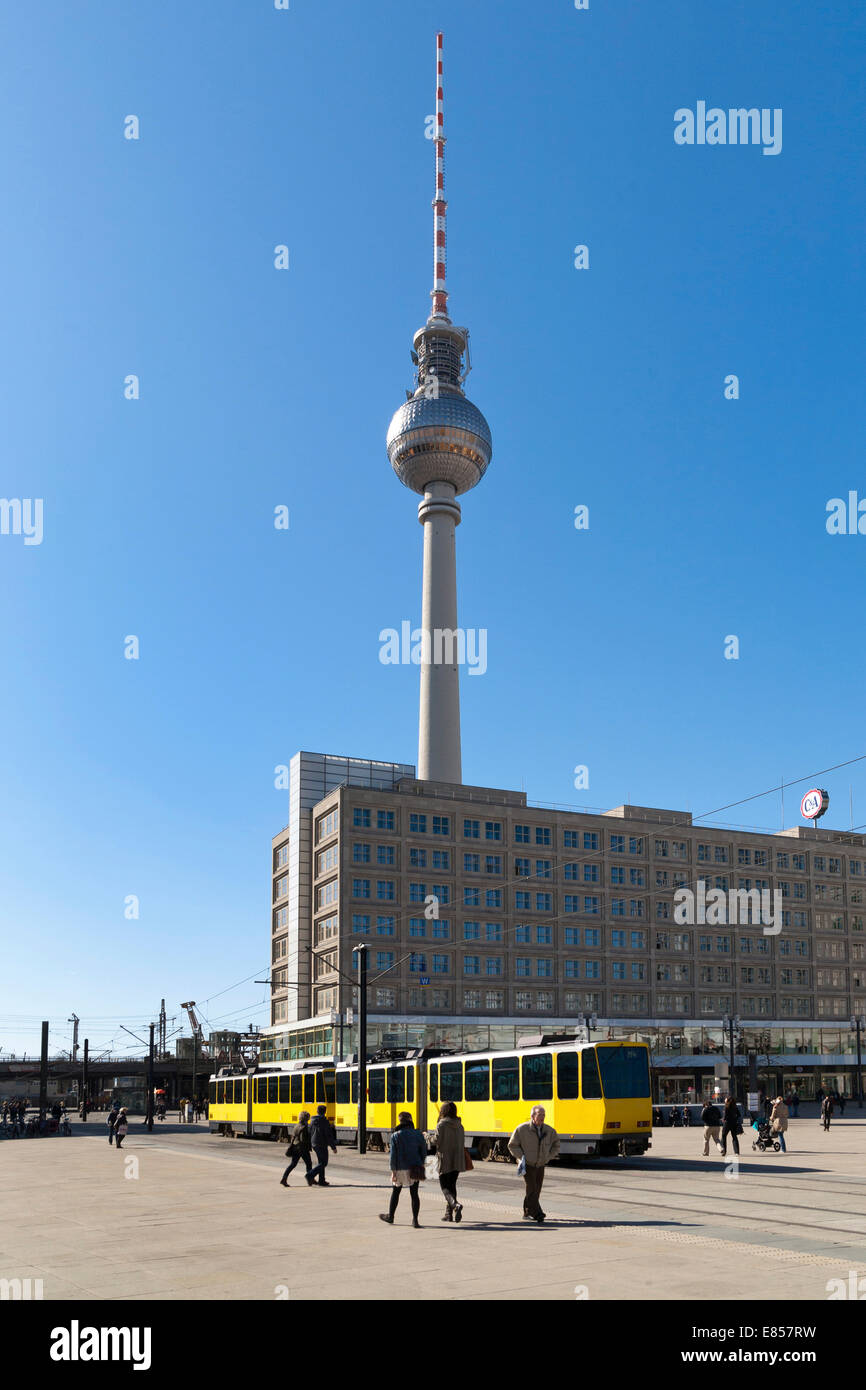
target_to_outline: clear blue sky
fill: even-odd
[[[864,92],[866,16],[858,4],[595,0],[581,13],[570,2],[296,0],[282,13],[268,0],[89,1],[87,5],[5,6],[2,22],[2,495],[44,498],[44,543],[0,535],[2,1050],[37,1047],[39,1017],[52,1019],[52,1046],[64,1047],[74,1009],[96,1048],[191,996],[215,1026],[268,1021],[260,984],[219,992],[268,966],[270,836],[287,822],[287,795],[273,788],[273,769],[300,748],[415,761],[418,670],[378,662],[378,630],[420,618],[421,535],[414,496],[400,486],[385,459],[384,432],[410,381],[410,336],[430,311],[432,156],[423,121],[431,111],[434,31],[445,30],[450,307],[471,328],[475,368],[468,388],[494,430],[494,462],[479,488],[465,498],[457,544],[462,624],[489,630],[489,672],[462,681],[465,780],[520,788],[535,800],[606,807],[629,801],[702,812],[864,752],[863,538],[827,535],[826,500],[858,488],[864,497]],[[674,144],[674,110],[697,104],[784,109],[783,152]],[[847,827],[850,783],[856,822],[866,822],[866,763],[822,778],[833,798],[826,824]],[[777,829],[778,794],[721,818]],[[140,375],[141,400],[124,400],[126,374]],[[575,244],[590,246],[590,270],[573,269]],[[123,659],[125,635],[140,637],[140,661]],[[739,374],[740,400],[723,399],[726,374]],[[276,244],[290,246],[290,270],[273,269]],[[291,508],[289,532],[272,527],[277,504]],[[139,141],[122,138],[127,114],[141,119]],[[573,528],[578,503],[590,506],[590,531]],[[577,763],[589,765],[589,791],[572,787]],[[723,659],[726,635],[740,637],[740,660]],[[140,897],[140,920],[123,919],[126,895]],[[788,824],[807,782],[787,793]]]

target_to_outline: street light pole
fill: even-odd
[[[84,1041],[83,1060],[82,1085],[82,1121],[87,1122],[89,1087],[89,1041],[86,1037]]]
[[[861,1051],[861,1029],[864,1024],[864,1020],[862,1016],[853,1016],[851,1022],[855,1029],[856,1033],[857,1061],[857,1100],[858,1108],[863,1108],[862,1056]]]
[[[359,1026],[358,1077],[358,1154],[365,1154],[367,1137],[366,1128],[366,1104],[367,1082],[366,1054],[367,1048],[367,961],[368,947],[363,942],[353,948],[358,956]]]
[[[146,1124],[149,1134],[153,1129],[153,1110],[154,1060],[154,1036],[155,1026],[153,1022],[149,1024],[149,1045],[147,1079],[146,1118]]]

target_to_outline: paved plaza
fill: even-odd
[[[206,1126],[156,1125],[152,1137],[134,1120],[122,1153],[109,1146],[103,1116],[73,1123],[73,1136],[0,1142],[0,1278],[41,1280],[44,1300],[273,1299],[719,1299],[826,1300],[828,1280],[866,1274],[866,1111],[851,1110],[825,1134],[815,1116],[790,1121],[788,1154],[753,1154],[747,1129],[738,1173],[718,1154],[703,1159],[701,1129],[655,1130],[650,1154],[642,1158],[548,1169],[542,1198],[549,1219],[544,1227],[521,1221],[522,1184],[513,1165],[483,1162],[461,1179],[462,1225],[444,1224],[438,1181],[422,1184],[421,1230],[411,1229],[408,1195],[404,1192],[393,1228],[376,1219],[387,1206],[389,1189],[386,1156],[341,1150],[328,1169],[331,1188],[309,1190],[298,1167],[287,1190],[279,1186],[284,1146],[211,1135]]]

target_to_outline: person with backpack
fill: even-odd
[[[311,1146],[317,1158],[317,1164],[306,1175],[307,1184],[312,1186],[317,1179],[320,1186],[330,1186],[325,1179],[325,1171],[327,1167],[329,1148],[336,1155],[337,1151],[336,1142],[337,1138],[336,1131],[327,1116],[326,1105],[320,1104],[310,1126],[310,1136]]]
[[[710,1101],[704,1105],[701,1114],[701,1122],[704,1126],[704,1141],[703,1156],[709,1156],[709,1145],[711,1138],[719,1150],[721,1150],[720,1133],[720,1128],[722,1121],[721,1113],[716,1105]]]
[[[312,1166],[311,1162],[310,1113],[304,1110],[300,1112],[298,1122],[293,1128],[288,1147],[285,1152],[285,1156],[291,1159],[280,1180],[281,1185],[289,1186],[287,1179],[299,1162],[303,1161],[306,1169],[306,1173],[308,1178]]]
[[[118,1117],[118,1108],[116,1103],[112,1102],[112,1106],[107,1116],[108,1136],[108,1141],[110,1146],[113,1144],[115,1136],[115,1128]]]
[[[118,1113],[114,1128],[115,1142],[115,1147],[119,1150],[121,1149],[123,1140],[126,1136],[128,1129],[127,1111],[125,1107],[122,1107]]]
[[[390,1149],[390,1165],[392,1189],[388,1213],[379,1213],[379,1219],[388,1224],[393,1224],[402,1187],[409,1187],[413,1228],[420,1228],[419,1216],[420,1210],[419,1183],[426,1178],[425,1167],[427,1152],[427,1142],[423,1133],[415,1128],[411,1114],[402,1111],[398,1117],[398,1128],[391,1134]]]

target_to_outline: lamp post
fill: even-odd
[[[735,1015],[725,1015],[723,1022],[724,1028],[729,1031],[730,1082],[730,1093],[736,1101],[735,1068],[734,1029],[739,1028],[740,1022],[739,1017]]]
[[[856,1033],[857,1061],[857,1102],[858,1108],[863,1108],[862,1058],[861,1049],[861,1029],[866,1025],[866,1021],[861,1015],[853,1015],[851,1019],[851,1024]]]
[[[363,1155],[366,1151],[366,1061],[367,1039],[367,957],[369,948],[364,943],[360,943],[352,949],[358,957],[359,1036],[358,1055],[358,1152]]]

